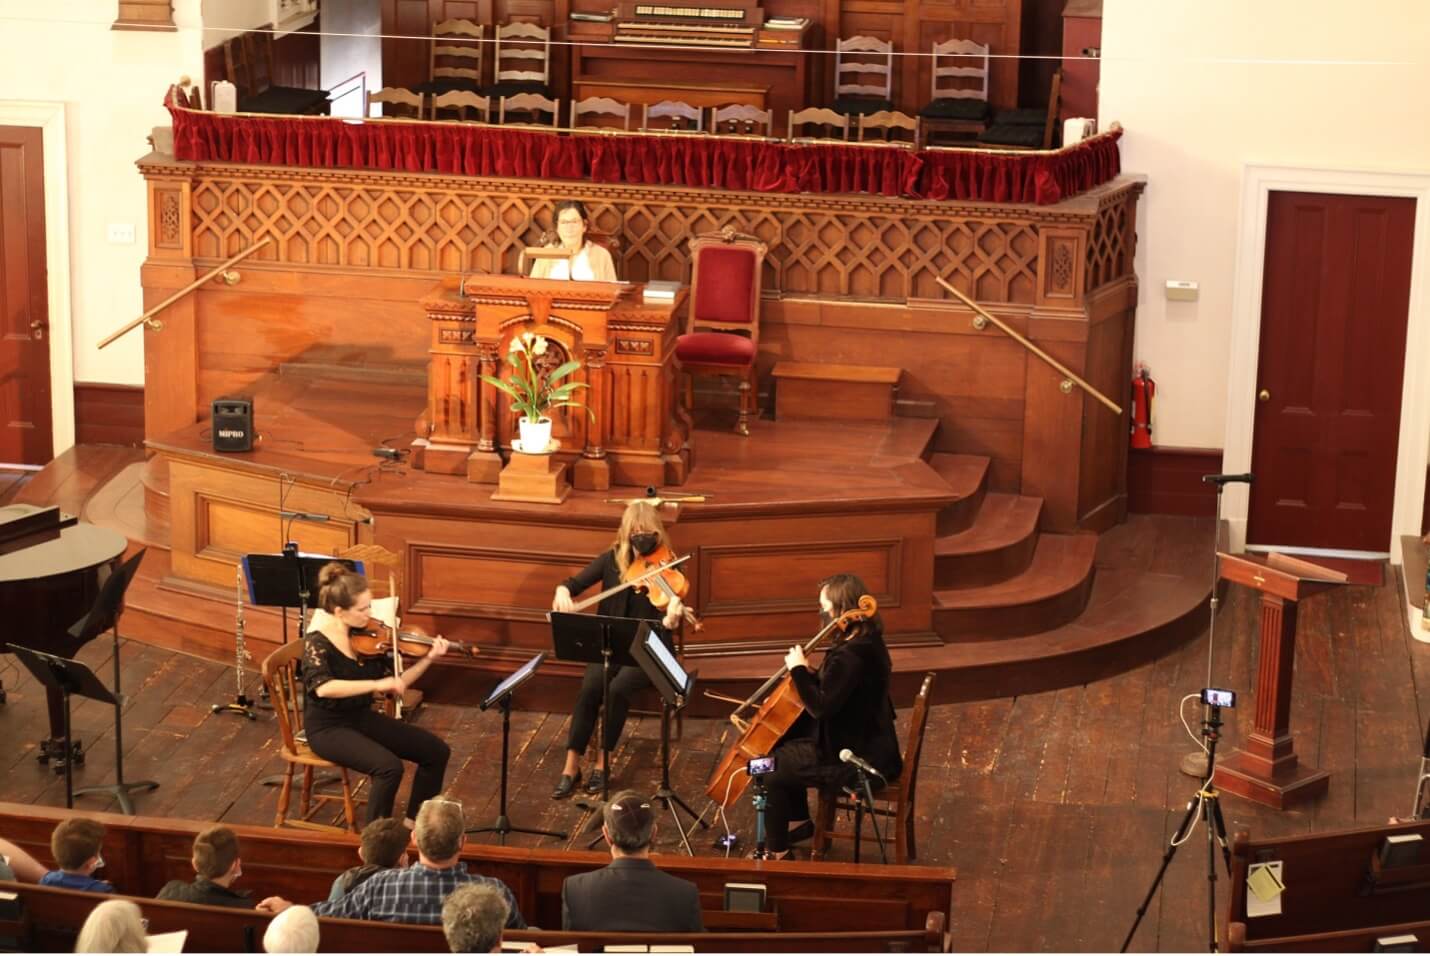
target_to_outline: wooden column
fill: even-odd
[[[1222,790],[1279,809],[1326,792],[1330,774],[1299,762],[1290,730],[1290,717],[1298,601],[1330,587],[1333,582],[1319,581],[1270,566],[1259,559],[1221,554],[1221,577],[1258,589],[1261,595],[1260,650],[1254,702],[1254,728],[1243,747],[1217,763],[1215,782]]]
[[[579,397],[594,414],[594,421],[587,415],[586,444],[580,459],[575,462],[572,479],[574,486],[583,490],[605,490],[610,488],[610,469],[605,450],[608,416],[609,372],[605,363],[605,349],[586,349],[584,356],[583,374],[588,387]]]

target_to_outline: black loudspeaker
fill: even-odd
[[[254,438],[253,427],[253,404],[251,399],[241,397],[217,398],[212,403],[212,438],[214,450],[220,452],[246,452],[252,450]]]

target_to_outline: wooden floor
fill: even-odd
[[[1117,950],[1195,786],[1174,769],[1192,745],[1177,718],[1178,699],[1205,685],[1207,642],[1205,635],[1153,663],[1087,686],[992,701],[934,706],[929,722],[919,804],[921,860],[959,868],[952,927],[956,950]],[[1279,814],[1228,796],[1223,807],[1229,829],[1271,835],[1375,824],[1409,809],[1423,728],[1430,709],[1430,647],[1413,643],[1404,630],[1396,573],[1386,586],[1347,588],[1307,601],[1302,608],[1293,725],[1301,757],[1332,772],[1329,795],[1304,809]],[[256,781],[276,771],[273,721],[210,715],[208,707],[234,694],[232,669],[131,642],[122,647],[123,681],[131,697],[125,715],[126,776],[160,780],[158,792],[137,798],[140,813],[263,824],[271,822],[277,794]],[[552,829],[580,827],[587,814],[548,797],[562,758],[567,716],[529,712],[514,714],[511,814],[515,823]],[[500,716],[453,706],[430,706],[417,719],[454,746],[448,784],[474,826],[496,815]],[[43,722],[43,696],[7,655],[0,658],[10,702],[0,709],[0,789],[6,799],[63,805],[63,780],[36,763],[33,748]],[[1200,829],[1175,859],[1132,948],[1183,952],[1206,948],[1206,847]],[[1212,681],[1242,692],[1242,708],[1232,713],[1223,748],[1233,746],[1250,719],[1255,661],[1253,600],[1234,589],[1218,620]],[[698,807],[727,724],[690,719],[673,751],[676,790]],[[650,717],[633,717],[615,761],[617,784],[653,788],[659,776],[658,722]],[[76,784],[108,782],[113,776],[112,712],[86,702],[75,709],[75,725],[89,752]],[[99,639],[80,656],[108,678],[111,645]],[[747,804],[730,821],[747,842],[753,831]],[[658,840],[665,851],[675,847],[674,828],[666,827]],[[84,798],[80,805],[107,810],[105,802]],[[1220,881],[1218,906],[1225,904],[1227,883]],[[703,836],[697,852],[713,853]]]

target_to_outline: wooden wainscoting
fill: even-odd
[[[1212,517],[1217,512],[1215,487],[1201,481],[1202,475],[1219,473],[1222,469],[1222,451],[1218,449],[1155,447],[1149,450],[1131,450],[1128,459],[1128,511],[1135,513]]]
[[[142,445],[145,436],[144,391],[142,386],[101,383],[75,383],[74,390],[76,444],[103,444]]]

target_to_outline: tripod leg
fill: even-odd
[[[1214,791],[1212,796],[1209,800],[1212,806],[1213,820],[1215,824],[1215,833],[1222,850],[1222,854],[1228,878],[1231,874],[1231,856],[1227,831],[1217,795]]]
[[[1156,893],[1183,837],[1195,819],[1198,808],[1198,801],[1194,798],[1189,804],[1182,820],[1169,841],[1158,871],[1142,902],[1137,909],[1134,922],[1120,948],[1119,952],[1126,952]]]

